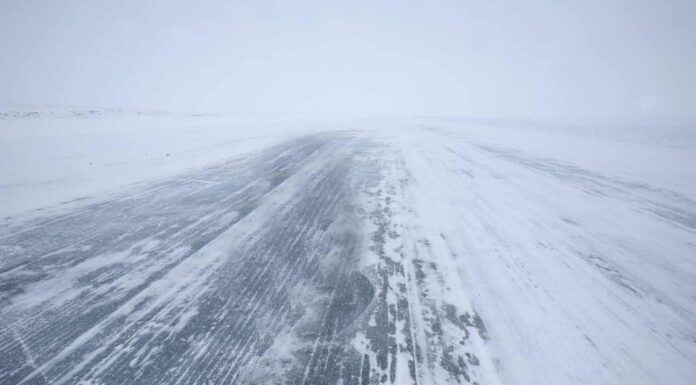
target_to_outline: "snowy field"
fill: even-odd
[[[0,202],[0,217],[19,214],[38,209],[46,209],[71,200],[90,198],[131,184],[164,177],[199,168],[224,159],[264,148],[295,136],[317,131],[317,123],[243,120],[216,116],[173,115],[150,111],[131,111],[75,108],[0,106]]]
[[[696,126],[694,122],[609,120],[562,123],[507,120],[438,118],[276,122],[137,111],[34,108],[4,110],[0,121],[0,384],[530,384],[692,384],[696,375]]]

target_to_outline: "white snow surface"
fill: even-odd
[[[0,119],[0,216],[36,215],[37,210],[62,210],[100,200],[103,196],[136,183],[173,176],[242,154],[250,153],[307,133],[350,128],[384,146],[381,182],[363,202],[366,211],[379,210],[385,199],[392,215],[387,228],[400,236],[385,241],[384,253],[393,260],[403,259],[406,271],[401,278],[414,308],[411,340],[427,340],[429,307],[439,309],[451,302],[467,314],[479,314],[486,326],[487,338],[474,336],[470,345],[458,347],[457,354],[476,353],[481,365],[469,374],[482,384],[691,384],[696,376],[696,128],[692,123],[619,121],[559,123],[501,120],[425,118],[411,119],[370,119],[347,122],[269,122],[233,119],[225,116],[193,116],[113,111],[71,113],[40,110],[36,113],[6,112]],[[265,217],[282,210],[282,188],[259,211],[200,251],[201,257],[178,266],[168,277],[196,276],[196,281],[164,280],[153,286],[160,304],[177,296],[179,302],[194,302],[207,276],[200,271],[221,264],[222,251],[229,251],[242,234],[253,233]],[[441,282],[429,281],[418,288],[427,294],[416,294],[411,262],[436,265]],[[441,366],[422,373],[417,367],[419,383],[445,383],[449,381]],[[316,160],[295,184],[285,184],[284,189],[301,190],[322,165]],[[365,249],[361,263],[366,268],[379,263],[377,253]],[[43,299],[24,296],[12,306],[29,308]],[[408,382],[408,368],[401,363],[395,375]],[[357,334],[352,344],[359,350],[366,344],[364,335]],[[121,311],[138,316],[129,306],[143,299],[135,296]],[[284,334],[273,346],[291,345],[291,338]],[[87,264],[74,266],[75,274],[93,268]],[[106,265],[111,255],[89,262]],[[443,339],[460,331],[444,329]],[[374,369],[375,356],[365,349]],[[54,296],[49,287],[34,287]],[[402,186],[385,198],[381,193]],[[125,314],[115,313],[103,323]],[[66,352],[78,349],[78,340]]]
[[[22,106],[4,106],[0,111],[0,203],[0,218],[63,206],[74,207],[71,201],[78,200],[83,204],[92,201],[100,195],[138,183],[175,175],[236,156],[263,149],[293,137],[318,131],[317,123],[298,121],[290,123],[276,120],[242,119],[227,116],[170,114],[162,112],[70,107]]]
[[[660,143],[656,138],[629,142],[607,132],[605,138],[557,132],[542,132],[509,126],[490,129],[486,125],[454,123],[446,125],[430,122],[421,126],[430,129],[390,135],[402,152],[412,179],[412,205],[420,227],[448,241],[466,292],[489,329],[492,348],[503,384],[689,384],[696,374],[696,208],[695,201],[696,153],[692,142]]]

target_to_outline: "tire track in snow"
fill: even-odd
[[[459,286],[457,278],[440,271],[450,256],[443,239],[433,239],[415,224],[400,221],[409,215],[408,176],[398,151],[368,133],[344,132],[310,136],[186,175],[157,182],[105,202],[89,205],[61,216],[5,227],[0,234],[0,322],[0,384],[274,384],[494,383],[482,368],[487,361],[483,323],[465,298],[444,294]]]
[[[32,351],[37,363],[55,383],[90,377],[115,380],[119,378],[163,378],[162,374],[150,369],[130,370],[129,364],[153,354],[151,347],[165,346],[171,351],[176,345],[159,333],[145,331],[174,326],[156,317],[166,315],[181,320],[182,326],[204,313],[214,294],[181,299],[174,295],[166,303],[157,298],[169,294],[155,292],[157,284],[249,215],[253,215],[258,206],[274,199],[280,186],[292,179],[304,179],[305,187],[316,185],[317,189],[297,201],[274,202],[288,212],[282,221],[269,215],[268,230],[247,236],[256,240],[229,259],[242,264],[224,264],[210,276],[229,278],[230,282],[204,286],[221,298],[234,298],[234,291],[243,287],[244,275],[254,278],[260,256],[265,256],[270,266],[266,273],[276,268],[287,269],[286,275],[311,281],[308,271],[299,271],[300,267],[310,268],[310,263],[288,267],[289,255],[299,259],[309,247],[332,249],[334,245],[297,241],[320,237],[317,233],[337,217],[336,209],[345,199],[340,179],[347,167],[343,146],[350,148],[352,140],[344,135],[321,135],[296,141],[247,159],[237,159],[194,176],[196,180],[213,181],[217,184],[202,184],[181,179],[162,182],[147,190],[124,196],[114,201],[88,206],[75,213],[36,225],[29,230],[4,236],[1,243],[14,246],[11,253],[1,255],[2,263],[15,263],[2,274],[2,321],[22,335],[21,343],[3,328],[0,345],[3,357],[16,357],[2,362],[0,378],[9,383],[39,379],[30,375],[36,371],[21,351],[24,345]],[[277,306],[282,287],[270,291],[272,281],[261,275],[255,277],[266,285],[247,286],[233,305],[242,306],[245,301],[260,307],[263,299],[273,306],[272,313],[280,321],[288,307]],[[103,343],[105,339],[122,347],[102,350],[88,343],[93,340]],[[242,331],[253,323],[250,316],[234,324]],[[87,339],[67,353],[64,348],[79,339]],[[239,339],[242,333],[230,331],[226,338]],[[240,345],[237,354],[253,345],[247,342]],[[203,327],[217,328],[212,318]],[[160,358],[155,367],[172,361]],[[84,232],[90,235],[76,242]],[[292,226],[293,233],[282,234]],[[131,305],[130,314],[122,309]],[[84,368],[75,371],[81,361]],[[133,348],[134,354],[122,353]],[[306,175],[308,166],[314,174]],[[94,335],[83,336],[90,329]],[[223,321],[231,316],[219,315]],[[109,340],[110,336],[118,336],[118,340]]]

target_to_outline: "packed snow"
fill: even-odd
[[[658,120],[530,121],[506,119],[442,118],[383,118],[324,121],[264,121],[223,116],[197,116],[141,111],[29,107],[6,110],[0,117],[0,326],[0,384],[198,384],[221,383],[364,384],[691,384],[696,375],[696,127],[693,121]]]

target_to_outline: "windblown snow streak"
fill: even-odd
[[[642,183],[616,179],[570,165],[475,141],[446,130],[412,129],[397,135],[352,131],[311,135],[255,154],[234,159],[205,170],[161,181],[115,198],[54,217],[11,223],[0,230],[0,384],[459,384],[658,383],[687,384],[695,373],[696,342],[694,202],[686,197]],[[629,219],[631,232],[614,227]]]
[[[472,331],[485,339],[485,328],[475,312],[441,300],[427,285],[438,291],[443,278],[436,266],[417,259],[417,250],[395,252],[389,249],[401,236],[392,216],[401,186],[391,185],[393,177],[405,171],[394,160],[390,149],[354,132],[311,136],[250,157],[236,159],[204,171],[171,179],[104,203],[89,206],[68,214],[4,229],[2,241],[2,320],[0,377],[3,383],[41,383],[60,384],[93,383],[201,384],[216,383],[294,383],[298,384],[412,382],[439,368],[455,383],[471,380],[480,359],[467,341]],[[378,259],[364,268],[367,249]]]

